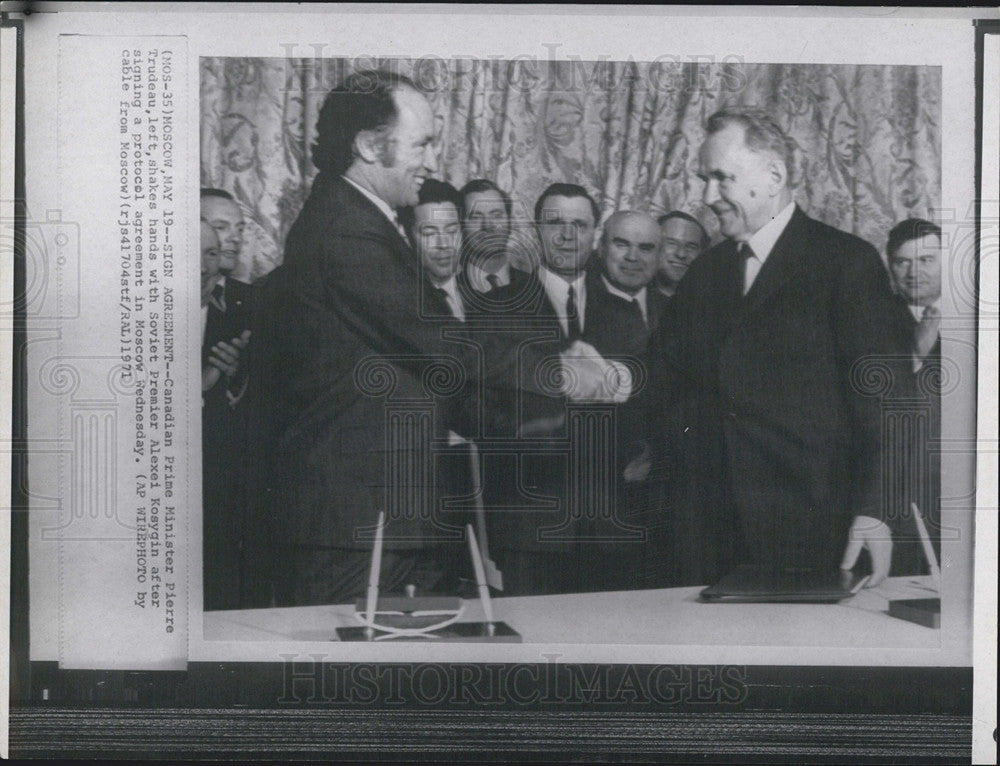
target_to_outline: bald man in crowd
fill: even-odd
[[[602,356],[632,366],[636,380],[649,380],[649,339],[658,331],[667,299],[651,286],[657,270],[661,243],[661,228],[648,213],[637,211],[616,211],[604,224],[595,267],[588,273],[586,315],[583,336]],[[602,591],[657,586],[655,571],[662,560],[664,529],[656,478],[649,477],[650,442],[655,436],[656,402],[645,385],[625,402],[616,406],[613,450],[614,472],[606,497],[613,504],[605,516],[598,514],[589,532],[607,540],[593,566],[600,571]]]

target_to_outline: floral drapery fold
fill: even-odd
[[[244,260],[237,277],[256,280],[280,262],[284,238],[302,206],[316,172],[309,157],[317,116],[326,93],[351,71],[362,68],[392,68],[412,78],[431,100],[436,120],[439,176],[459,187],[471,178],[488,177],[513,193],[516,217],[529,220],[536,196],[553,181],[575,182],[589,189],[607,216],[616,209],[642,209],[657,214],[677,208],[694,214],[717,236],[716,218],[701,202],[703,185],[698,178],[698,153],[708,115],[726,106],[752,105],[766,108],[797,143],[796,200],[811,215],[883,247],[889,227],[909,216],[931,217],[940,204],[941,152],[941,76],[939,67],[604,61],[508,61],[492,59],[347,60],[343,59],[205,58],[201,60],[201,184],[231,191],[243,207],[248,220]]]

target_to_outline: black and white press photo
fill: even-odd
[[[313,637],[332,617],[356,625],[379,556],[379,592],[460,595],[480,601],[465,525],[491,572],[491,608],[528,642],[737,643],[725,627],[738,615],[741,634],[759,643],[936,646],[940,612],[907,620],[888,616],[889,602],[940,598],[941,566],[968,566],[971,551],[955,523],[942,524],[940,442],[942,396],[958,397],[954,368],[941,360],[941,71],[937,67],[553,60],[278,58],[213,58],[200,60],[200,209],[203,244],[203,581],[206,639],[251,639],[254,609],[311,607],[266,627],[286,639]],[[725,578],[737,590],[720,598],[748,603],[723,607],[698,595]],[[846,607],[833,629],[817,629]]]
[[[0,252],[12,251],[11,301],[0,290],[0,323],[12,348],[11,491],[11,752],[48,755],[54,731],[72,755],[214,756],[216,737],[227,757],[604,758],[963,759],[990,749],[995,636],[996,221],[993,11],[564,6],[250,5],[52,6],[26,14],[4,10],[0,129],[16,137],[0,177]]]

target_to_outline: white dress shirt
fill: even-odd
[[[934,307],[940,314],[940,300],[939,300],[925,306],[921,305],[908,304],[909,311],[917,323],[918,323],[922,320],[924,312],[928,307]]]
[[[935,308],[940,316],[940,299],[926,306],[920,305],[908,304],[909,310],[915,321],[918,326],[922,320],[925,310],[930,307]],[[914,372],[918,371],[923,367],[924,361],[917,353],[913,353],[913,368]],[[940,330],[938,330],[938,335],[940,334]],[[914,344],[916,339],[914,336]]]
[[[548,270],[543,265],[538,268],[538,276],[543,285],[547,296],[556,313],[563,331],[565,335],[569,336],[569,327],[567,317],[566,305],[568,297],[569,286],[573,284],[575,303],[580,332],[584,330],[584,318],[586,303],[585,273],[581,272],[572,282],[568,282],[562,277]]]
[[[769,222],[749,238],[747,242],[753,252],[754,256],[747,259],[744,268],[744,295],[748,293],[771,251],[790,221],[795,209],[795,202],[790,203]]]
[[[585,273],[580,273],[571,283],[542,266],[539,266],[538,275],[546,292],[547,297],[554,309],[560,322],[563,332],[568,336],[568,323],[566,307],[570,285],[573,285],[577,316],[581,332],[584,328],[584,319],[586,303]],[[623,403],[630,397],[633,385],[631,372],[627,366],[621,362],[612,360],[603,361],[613,368],[616,374],[606,379],[606,385],[610,390],[611,400],[615,403]]]
[[[647,300],[647,289],[644,285],[634,296],[614,286],[602,273],[601,278],[608,292],[628,302],[634,301],[638,303],[644,323],[648,325]]]

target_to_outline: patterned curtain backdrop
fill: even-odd
[[[708,115],[725,106],[750,105],[767,108],[797,143],[797,201],[811,215],[883,247],[889,227],[908,216],[930,217],[940,204],[941,142],[941,79],[938,67],[713,63],[708,64],[454,59],[382,60],[240,58],[204,58],[201,62],[201,183],[231,191],[244,208],[248,225],[241,279],[258,279],[280,262],[284,239],[307,195],[316,172],[309,156],[319,109],[327,92],[355,68],[392,68],[411,77],[430,99],[436,116],[439,177],[459,187],[471,178],[487,177],[513,193],[517,217],[529,222],[537,195],[552,182],[575,182],[587,188],[599,202],[605,217],[615,210],[633,208],[657,214],[677,208],[695,215],[717,236],[716,216],[701,202],[703,185],[697,177],[699,149]]]

